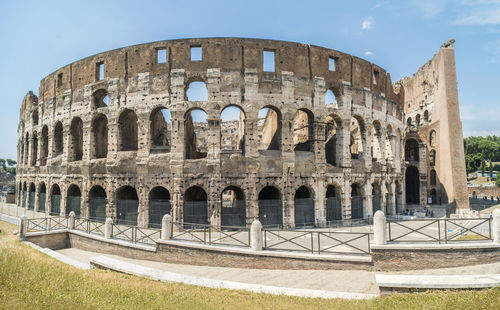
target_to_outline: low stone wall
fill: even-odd
[[[36,232],[30,233],[26,235],[26,240],[31,242],[43,248],[48,248],[54,250],[56,250],[70,247],[68,236],[68,230],[56,230],[58,231],[42,232]]]
[[[469,195],[474,195],[474,194],[479,197],[487,196],[489,197],[493,196],[494,197],[500,197],[500,187],[495,187],[490,186],[488,187],[468,187],[468,191]]]
[[[500,262],[500,244],[486,243],[484,244],[469,244],[443,245],[435,244],[417,245],[413,244],[397,245],[374,245],[371,249],[375,270],[393,271],[416,270],[455,267]]]

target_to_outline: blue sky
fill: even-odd
[[[39,82],[45,76],[67,64],[90,55],[120,47],[159,40],[195,37],[246,37],[285,40],[313,44],[335,49],[364,58],[390,71],[394,83],[403,76],[410,76],[436,53],[441,44],[450,38],[456,39],[455,47],[461,114],[465,135],[500,134],[500,100],[497,91],[500,87],[500,0],[452,0],[304,1],[193,1],[105,1],[12,1],[0,0],[0,103],[2,110],[2,120],[0,124],[0,158],[16,158],[17,127],[21,102],[28,90],[38,93]]]

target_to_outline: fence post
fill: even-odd
[[[75,216],[76,218],[74,211],[71,211],[69,215],[69,222],[68,229],[72,230],[75,229]]]
[[[107,239],[110,239],[112,236],[112,228],[113,222],[112,218],[107,217],[105,221],[104,233],[104,237]]]
[[[263,238],[262,225],[260,221],[256,219],[252,222],[250,230],[250,244],[251,250],[256,251],[262,251],[263,249]]]
[[[492,218],[492,235],[493,243],[500,243],[500,209],[496,209],[493,211]]]
[[[378,210],[375,214],[373,218],[374,228],[374,243],[377,245],[384,245],[387,243],[386,238],[386,218],[383,212],[384,211]]]
[[[26,215],[22,215],[20,219],[19,226],[19,239],[24,240],[26,235],[27,225],[27,219]]]
[[[170,214],[165,214],[162,219],[162,225],[161,236],[161,240],[170,240],[172,237],[173,225],[172,218]]]

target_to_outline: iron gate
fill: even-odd
[[[207,201],[185,201],[184,204],[184,210],[183,208],[184,213],[183,215],[184,223],[203,224],[208,224]]]
[[[138,200],[117,200],[117,225],[137,225],[138,207]]]
[[[46,193],[40,193],[39,204],[39,212],[45,212],[46,197]]]
[[[269,226],[278,226],[282,225],[282,199],[275,199],[273,200],[259,200],[259,219],[261,223],[264,227]]]
[[[102,197],[90,197],[90,213],[89,218],[96,221],[100,222],[104,222],[106,217],[106,198]]]
[[[363,196],[355,196],[351,197],[351,218],[354,219],[363,219],[364,215],[363,198]]]
[[[149,226],[152,227],[157,227],[161,226],[163,216],[166,214],[170,214],[171,210],[171,204],[169,199],[151,199],[150,201],[149,216]]]
[[[342,210],[341,206],[340,199],[336,197],[328,197],[326,203],[326,218],[328,222],[342,220]]]
[[[59,216],[60,212],[60,205],[61,195],[59,195],[53,194],[51,198],[51,210],[50,215],[54,215]]]
[[[314,209],[314,200],[311,198],[298,198],[294,200],[294,204],[295,226],[314,226],[315,222]]]
[[[232,204],[226,205],[222,201],[221,216],[221,226],[246,226],[246,206],[244,200],[234,200]]]
[[[35,192],[29,192],[29,205],[28,209],[30,210],[34,210],[35,208]]]
[[[76,218],[79,218],[80,216],[81,197],[79,196],[67,196],[66,209],[66,214],[69,215],[69,214],[72,210],[75,214]]]
[[[379,195],[373,195],[372,197],[372,201],[373,213],[374,215],[376,211],[381,210],[381,196]]]

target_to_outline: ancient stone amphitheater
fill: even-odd
[[[242,226],[259,218],[264,225],[282,225],[289,227],[308,225],[322,226],[336,221],[368,218],[377,208],[393,215],[403,203],[401,151],[404,130],[402,89],[394,89],[389,74],[373,63],[335,50],[299,43],[255,39],[211,38],[163,41],[127,47],[91,56],[62,67],[42,80],[38,97],[31,92],[25,96],[21,110],[18,145],[17,203],[48,214],[64,216],[73,210],[80,217],[101,220],[108,215],[118,222],[143,226],[158,225],[166,212],[179,222]]]

